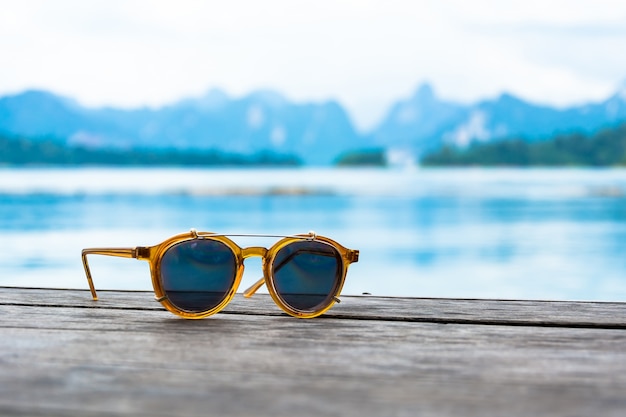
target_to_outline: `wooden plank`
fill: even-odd
[[[0,288],[0,415],[93,416],[208,416],[291,415],[312,416],[483,416],[487,415],[622,416],[626,414],[626,330],[615,328],[580,328],[576,323],[594,324],[597,311],[599,324],[623,324],[625,308],[622,303],[556,303],[479,300],[450,300],[414,299],[383,299],[371,297],[345,297],[334,315],[312,320],[300,320],[282,315],[266,295],[248,300],[237,297],[228,313],[197,321],[182,320],[164,311],[144,292],[105,292],[95,309],[86,291],[38,290]],[[401,321],[401,313],[411,317],[471,317],[472,323]],[[550,318],[561,327],[542,327],[543,316],[559,313],[561,318]],[[528,323],[522,326],[515,324],[514,316],[521,314]],[[493,322],[504,314],[514,325]]]
[[[514,325],[578,327],[626,329],[626,302],[553,301],[472,299],[415,298],[358,296],[341,296],[341,304],[337,304],[324,317],[385,321],[432,322],[439,323]],[[0,305],[72,306],[78,308],[95,308],[163,311],[161,304],[155,303],[152,292],[140,291],[99,291],[100,300],[93,302],[87,290],[61,290],[0,287]],[[246,300],[239,293],[223,312],[235,314],[283,315],[267,294],[258,294]]]

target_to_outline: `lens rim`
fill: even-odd
[[[156,300],[160,302],[169,311],[181,317],[192,319],[200,319],[214,314],[222,310],[233,298],[240,284],[243,273],[243,258],[241,248],[231,240],[224,236],[199,236],[193,232],[189,232],[174,236],[156,246],[151,248],[150,265],[152,281]],[[182,309],[173,304],[167,297],[167,293],[164,289],[161,276],[161,268],[162,258],[169,249],[177,245],[187,241],[197,240],[195,239],[210,240],[222,243],[230,249],[234,256],[236,264],[235,275],[232,286],[219,304],[212,308],[202,311],[194,312]]]
[[[270,248],[265,258],[264,266],[264,274],[268,290],[273,300],[283,311],[292,316],[300,318],[311,318],[319,316],[323,314],[331,308],[335,304],[344,285],[349,263],[347,259],[347,254],[348,250],[331,239],[321,236],[317,236],[313,239],[306,235],[302,235],[302,237],[290,237],[282,239]],[[273,272],[273,267],[278,253],[284,248],[294,243],[308,240],[325,244],[331,247],[338,253],[341,264],[339,267],[339,275],[331,292],[328,296],[325,304],[321,304],[317,309],[298,309],[292,306],[283,299],[276,287],[275,278]]]

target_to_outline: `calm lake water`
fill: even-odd
[[[482,169],[435,170],[343,170],[321,169],[233,170],[213,169],[0,169],[0,286],[87,288],[79,253],[83,247],[155,245],[171,235],[194,228],[205,231],[240,233],[291,234],[315,230],[361,252],[360,262],[351,266],[343,294],[442,297],[485,297],[527,299],[569,299],[626,301],[626,170],[516,170]],[[98,288],[151,289],[147,263],[132,259],[92,257],[94,279]],[[241,291],[260,277],[260,260],[248,259]],[[234,238],[241,245],[271,245],[272,241],[264,238]]]

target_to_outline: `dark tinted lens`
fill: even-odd
[[[286,304],[297,310],[307,311],[316,310],[327,306],[334,294],[340,278],[342,265],[341,257],[336,249],[324,243],[313,241],[301,241],[290,244],[278,251],[272,267],[276,291]]]
[[[219,305],[232,287],[235,279],[237,266],[235,256],[231,249],[221,242],[209,240],[192,240],[179,243],[169,248],[162,258],[161,263],[161,279],[163,288],[170,302],[180,309],[192,312],[200,312],[209,310]]]

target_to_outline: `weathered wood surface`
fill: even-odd
[[[150,292],[103,291],[98,302],[91,301],[88,291],[0,288],[0,415],[91,416],[415,416],[626,416],[626,303],[608,303],[346,297],[321,319],[299,320],[282,314],[267,295],[259,294],[248,300],[238,295],[225,312],[203,320],[187,321],[171,315],[154,302]]]

